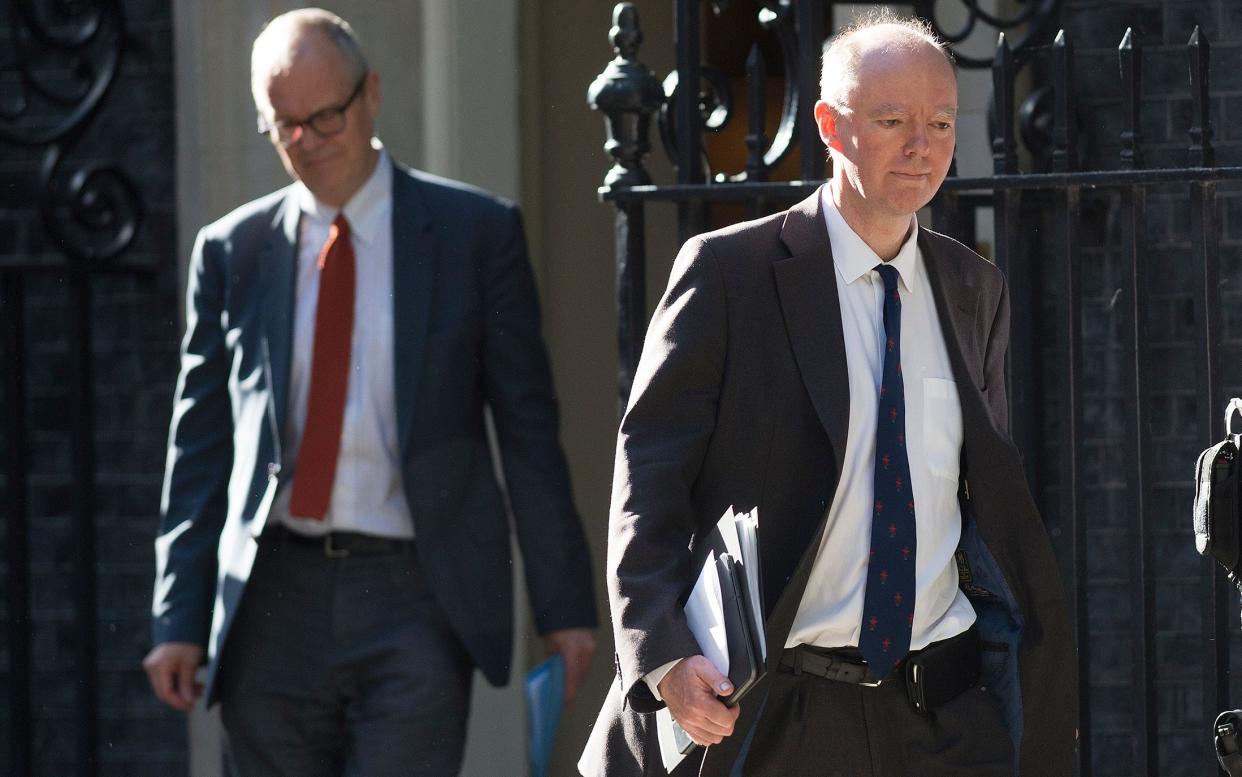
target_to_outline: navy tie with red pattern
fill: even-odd
[[[909,651],[915,601],[916,518],[905,433],[906,428],[904,385],[901,370],[901,304],[897,270],[885,263],[875,268],[884,282],[884,303],[883,316],[886,339],[882,381],[879,393],[874,475],[874,498],[870,553],[859,648],[877,679],[886,678]]]

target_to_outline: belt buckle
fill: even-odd
[[[860,686],[872,688],[879,688],[886,678],[883,679],[877,679],[872,682],[865,682],[867,681],[856,683]],[[870,673],[868,666],[868,673]]]
[[[327,557],[332,558],[342,558],[349,557],[351,554],[347,548],[337,548],[333,542],[333,534],[330,532],[324,535],[324,552]]]

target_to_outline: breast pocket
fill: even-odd
[[[962,438],[962,422],[959,396],[954,381],[941,378],[923,378],[923,427],[924,447],[928,468],[933,475],[954,481],[958,481]]]

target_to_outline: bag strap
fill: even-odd
[[[1242,421],[1242,398],[1234,397],[1230,401],[1226,409],[1224,418],[1226,434],[1230,437],[1236,446],[1242,447],[1242,423],[1239,424],[1238,431],[1234,430],[1233,420],[1236,413],[1240,421]]]

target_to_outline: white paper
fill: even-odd
[[[688,626],[698,643],[702,654],[724,675],[728,676],[729,664],[727,638],[723,610],[723,599],[714,551],[709,553],[684,608]]]
[[[667,707],[663,707],[655,713],[661,759],[666,772],[671,772],[686,756],[678,751],[673,732],[673,726],[676,725]]]
[[[737,515],[735,522],[741,552],[739,557],[742,561],[743,571],[746,577],[750,610],[755,616],[754,620],[757,627],[762,659],[766,662],[766,639],[760,594],[758,537],[757,533],[758,511],[757,507],[750,512]]]
[[[728,675],[729,663],[726,632],[723,611],[723,596],[721,591],[714,550],[709,552],[684,608],[688,626],[698,643],[702,654],[723,674]],[[662,761],[666,770],[671,772],[685,756],[678,751],[673,732],[674,720],[665,706],[657,712],[657,730]]]
[[[730,506],[718,521],[717,528],[724,542],[725,550],[735,559],[741,560],[745,558],[742,554],[741,544],[738,536],[737,521],[738,517]]]

